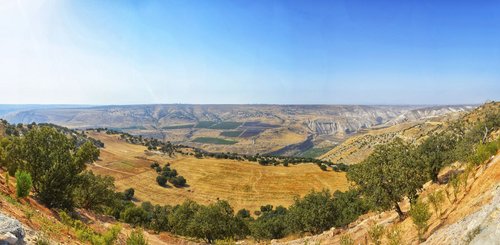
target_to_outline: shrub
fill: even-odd
[[[215,203],[205,206],[201,206],[199,210],[194,215],[188,226],[192,236],[204,239],[207,243],[212,243],[216,240],[237,237],[243,237],[248,234],[248,230],[242,220],[235,217],[232,209],[227,201],[219,201]]]
[[[132,200],[134,196],[135,192],[136,191],[132,188],[128,188],[130,189],[126,189],[124,192],[124,196],[125,200]]]
[[[369,210],[369,205],[360,197],[360,193],[357,189],[353,189],[345,192],[336,191],[333,196],[333,204],[337,213],[335,221],[335,226],[340,227],[345,226],[354,221],[361,215],[365,213]]]
[[[128,223],[134,226],[139,226],[148,223],[148,213],[143,209],[139,207],[129,207],[122,213],[121,218],[122,218],[124,222]]]
[[[155,206],[151,214],[151,218],[149,226],[152,229],[157,232],[163,231],[167,231],[169,228],[168,215],[171,210],[171,206],[165,206],[155,205]]]
[[[162,175],[158,175],[156,179],[156,182],[161,186],[165,186],[167,182],[167,178],[166,177]]]
[[[397,226],[394,227],[386,232],[386,236],[388,241],[388,245],[398,245],[402,244],[402,236],[400,228]]]
[[[383,235],[385,231],[383,226],[379,225],[374,225],[369,229],[368,233],[370,237],[370,238],[375,245],[379,245],[382,244],[381,241]]]
[[[252,236],[258,240],[265,239],[278,239],[283,237],[287,235],[287,231],[286,216],[287,212],[286,208],[279,206],[274,210],[269,210],[269,206],[272,209],[272,205],[261,206],[261,215],[254,222],[250,223],[250,229]]]
[[[143,231],[139,229],[134,229],[127,238],[126,243],[128,245],[147,245],[148,243],[144,236]]]
[[[428,199],[434,210],[437,216],[441,216],[441,207],[442,203],[444,200],[444,196],[443,191],[439,190],[434,192],[433,192],[428,195]]]
[[[242,209],[238,211],[236,216],[242,218],[250,218],[250,211],[246,209]]]
[[[417,228],[419,240],[422,241],[424,240],[424,235],[428,228],[428,223],[427,223],[431,216],[429,212],[428,204],[420,201],[417,201],[416,203],[411,206],[410,212],[409,212],[414,224]]]
[[[345,234],[340,237],[340,245],[354,245],[354,241],[350,235],[349,234]]]
[[[30,174],[26,172],[18,170],[15,175],[16,179],[16,194],[18,198],[23,198],[28,196],[30,192],[32,184],[32,180]]]
[[[186,185],[186,179],[182,176],[177,176],[172,178],[171,177],[170,181],[173,185],[177,187],[181,187]]]

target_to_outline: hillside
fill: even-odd
[[[100,159],[89,167],[96,173],[114,177],[117,188],[121,191],[131,187],[135,189],[139,201],[150,201],[156,204],[179,204],[188,199],[205,204],[211,203],[219,199],[228,200],[235,210],[245,208],[251,211],[258,210],[260,206],[267,204],[288,206],[293,203],[294,196],[302,196],[312,190],[320,190],[324,188],[335,190],[346,190],[348,186],[344,172],[323,171],[314,164],[306,164],[292,165],[288,167],[280,166],[263,166],[253,162],[208,158],[199,159],[192,156],[178,155],[171,157],[161,154],[145,152],[146,147],[127,143],[122,140],[116,135],[109,135],[102,133],[90,132],[89,136],[101,140],[105,146],[101,151]],[[184,188],[162,187],[157,184],[155,179],[158,174],[149,166],[155,161],[162,165],[168,163],[181,175],[186,178],[189,186]]]
[[[440,132],[447,128],[451,122],[461,118],[465,121],[474,121],[478,118],[484,118],[484,115],[480,115],[481,110],[489,111],[494,107],[498,107],[498,104],[487,104],[479,108],[479,110],[444,113],[439,116],[429,117],[419,117],[421,112],[413,110],[406,113],[388,123],[384,126],[380,126],[369,129],[360,130],[357,134],[353,135],[341,143],[335,146],[329,151],[321,155],[318,159],[329,160],[333,162],[341,162],[347,164],[355,164],[360,162],[370,155],[374,148],[378,145],[387,143],[391,141],[395,138],[401,138],[407,141],[418,143],[430,135]],[[433,113],[439,114],[437,111]]]
[[[445,199],[441,207],[441,214],[439,217],[434,211],[429,223],[429,228],[425,234],[426,240],[423,244],[496,244],[500,239],[498,232],[500,205],[500,154],[497,154],[493,159],[483,166],[476,166],[467,180],[467,184],[457,194],[457,198]],[[408,217],[403,221],[399,221],[396,211],[388,211],[380,213],[371,213],[364,215],[344,229],[332,229],[316,236],[310,236],[294,240],[286,239],[272,242],[272,244],[286,244],[290,245],[309,244],[339,244],[343,238],[349,237],[357,244],[367,244],[370,239],[368,232],[374,225],[381,225],[387,231],[397,228],[402,239],[399,244],[419,244],[416,231],[412,220]],[[427,183],[421,195],[426,201],[430,193],[451,191],[452,186]],[[440,176],[445,176],[449,171],[453,171],[453,167],[442,170]],[[408,211],[409,205],[407,201],[403,206],[404,211]],[[389,244],[384,234],[383,244]],[[463,166],[458,163],[457,168],[463,170]]]
[[[135,134],[196,146],[212,152],[236,152],[246,154],[273,152],[294,144],[300,146],[290,151],[283,150],[279,153],[287,155],[297,154],[308,149],[312,146],[332,146],[361,130],[379,126],[389,126],[405,122],[413,122],[453,113],[471,110],[474,106],[368,106],[346,105],[131,105],[129,106],[107,106],[84,108],[35,109],[14,111],[4,116],[8,120],[15,123],[48,122],[72,128],[89,128],[104,127],[116,129]],[[310,144],[305,144],[301,147],[301,143],[307,143],[310,137],[314,138]],[[200,141],[199,138],[214,138],[209,141]],[[227,140],[235,142],[227,145]]]

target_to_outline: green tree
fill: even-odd
[[[7,138],[2,139],[2,145],[4,149],[4,163],[7,167],[8,172],[13,177],[18,169],[24,169],[24,160],[23,147],[22,140],[18,137],[13,137],[10,139],[5,139]]]
[[[33,129],[27,133],[23,141],[23,156],[26,170],[31,174],[33,181],[33,187],[42,202],[51,208],[73,208],[73,202],[72,193],[78,181],[77,175],[85,169],[85,164],[93,160],[84,156],[92,156],[83,152],[89,150],[86,146],[75,151],[75,146],[71,140],[65,135],[50,127],[42,127]]]
[[[148,218],[148,214],[145,210],[140,207],[137,207],[133,206],[135,207],[130,207],[126,209],[125,210],[122,214],[121,217],[122,218],[124,222],[131,224],[134,226],[140,226],[148,223],[149,222]]]
[[[109,176],[102,176],[96,175],[91,171],[85,171],[78,176],[78,183],[74,191],[75,204],[80,207],[101,212],[105,207],[110,206],[116,197],[115,192],[114,179]]]
[[[377,146],[373,153],[364,161],[360,164],[355,165],[348,171],[347,175],[348,179],[355,182],[366,199],[375,209],[386,210],[393,206],[402,220],[404,215],[398,203],[406,196],[411,200],[415,200],[418,190],[421,189],[427,178],[423,171],[423,165],[415,155],[413,147],[405,143],[399,138],[388,144]]]
[[[171,206],[165,206],[155,205],[154,209],[151,216],[150,227],[152,229],[156,232],[165,231],[169,230],[169,225],[168,216],[171,210]]]
[[[16,179],[16,194],[18,198],[23,198],[28,196],[31,190],[32,184],[32,180],[30,174],[26,172],[18,170],[15,175]]]
[[[219,201],[215,203],[205,206],[201,206],[199,210],[194,215],[189,225],[189,229],[194,237],[202,238],[209,243],[226,238],[242,237],[246,234],[245,229],[246,227],[242,221],[234,216],[234,212],[227,201]]]
[[[320,192],[312,192],[303,197],[302,199],[296,197],[294,204],[290,206],[287,219],[290,225],[294,231],[299,231],[310,232],[314,234],[317,234],[330,228],[333,227],[336,219],[336,212],[331,193],[327,190],[324,190]]]
[[[345,192],[336,191],[333,196],[333,202],[334,208],[336,211],[335,227],[340,227],[345,226],[354,221],[361,215],[365,213],[369,210],[369,206],[360,196],[360,191],[356,189],[352,189]]]
[[[428,228],[428,223],[427,223],[431,216],[429,209],[428,204],[420,201],[417,201],[411,208],[409,213],[413,221],[413,222],[417,228],[419,240],[422,241],[424,240],[424,235]]]
[[[169,182],[170,181],[173,185],[177,187],[181,187],[186,185],[186,179],[182,176],[177,176],[170,178]]]
[[[265,211],[262,211],[260,216],[255,221],[250,223],[250,229],[252,236],[258,240],[265,239],[278,239],[283,237],[288,234],[288,227],[286,223],[286,219],[287,212],[286,208],[280,206],[273,210],[269,210],[265,208]],[[273,207],[270,205],[262,207]]]
[[[455,148],[456,142],[454,138],[450,133],[445,132],[439,134],[433,135],[426,139],[418,148],[418,154],[422,159],[425,165],[426,171],[433,182],[436,183],[438,182],[438,175],[440,170],[445,166],[449,164],[453,161],[453,152]]]
[[[156,178],[156,183],[157,181],[158,185],[163,186],[165,186],[167,182],[167,178],[166,177],[162,175],[158,175]]]
[[[82,165],[88,163],[94,162],[98,160],[100,153],[99,149],[93,144],[89,141],[86,142],[80,146],[75,156],[77,163],[82,164]]]
[[[184,235],[188,236],[192,234],[188,227],[189,224],[198,210],[202,207],[195,202],[190,200],[188,200],[183,203],[174,207],[171,213],[169,213],[168,220],[170,224],[171,230],[174,234]]]

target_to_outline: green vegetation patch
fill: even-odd
[[[191,128],[195,126],[194,124],[185,124],[181,125],[173,125],[162,127],[162,129],[180,129]]]
[[[243,131],[241,130],[237,131],[224,131],[220,133],[221,136],[228,137],[239,137]]]
[[[211,128],[214,129],[235,129],[239,127],[242,123],[240,122],[236,122],[228,121],[226,122],[222,122],[212,126]]]
[[[202,143],[214,144],[231,145],[237,143],[237,141],[221,139],[222,138],[206,137],[199,137],[195,139],[194,138],[193,142]]]
[[[216,124],[216,122],[210,121],[201,121],[196,124],[195,128],[210,128]]]
[[[311,148],[305,151],[298,154],[298,156],[308,158],[316,158],[321,156],[329,151],[335,147],[333,146],[331,147]]]

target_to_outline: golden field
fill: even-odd
[[[218,199],[229,201],[235,210],[245,208],[253,211],[266,204],[288,206],[293,203],[293,198],[298,195],[302,196],[313,190],[330,189],[332,192],[336,190],[346,190],[349,185],[343,172],[322,171],[315,164],[300,164],[287,167],[281,166],[264,166],[251,162],[209,158],[205,159],[198,159],[192,156],[186,156],[178,154],[172,158],[162,155],[145,151],[146,147],[127,143],[121,140],[118,135],[107,135],[103,133],[89,132],[89,136],[101,140],[106,145],[101,151],[100,159],[89,168],[97,174],[108,175],[114,177],[117,190],[122,191],[131,187],[135,189],[135,195],[139,201],[150,201],[155,204],[178,204],[188,199],[205,204],[216,201]],[[188,186],[183,188],[167,187],[161,187],[156,182],[157,174],[149,165],[154,161],[158,161],[162,166],[167,162],[183,176],[187,179]]]

